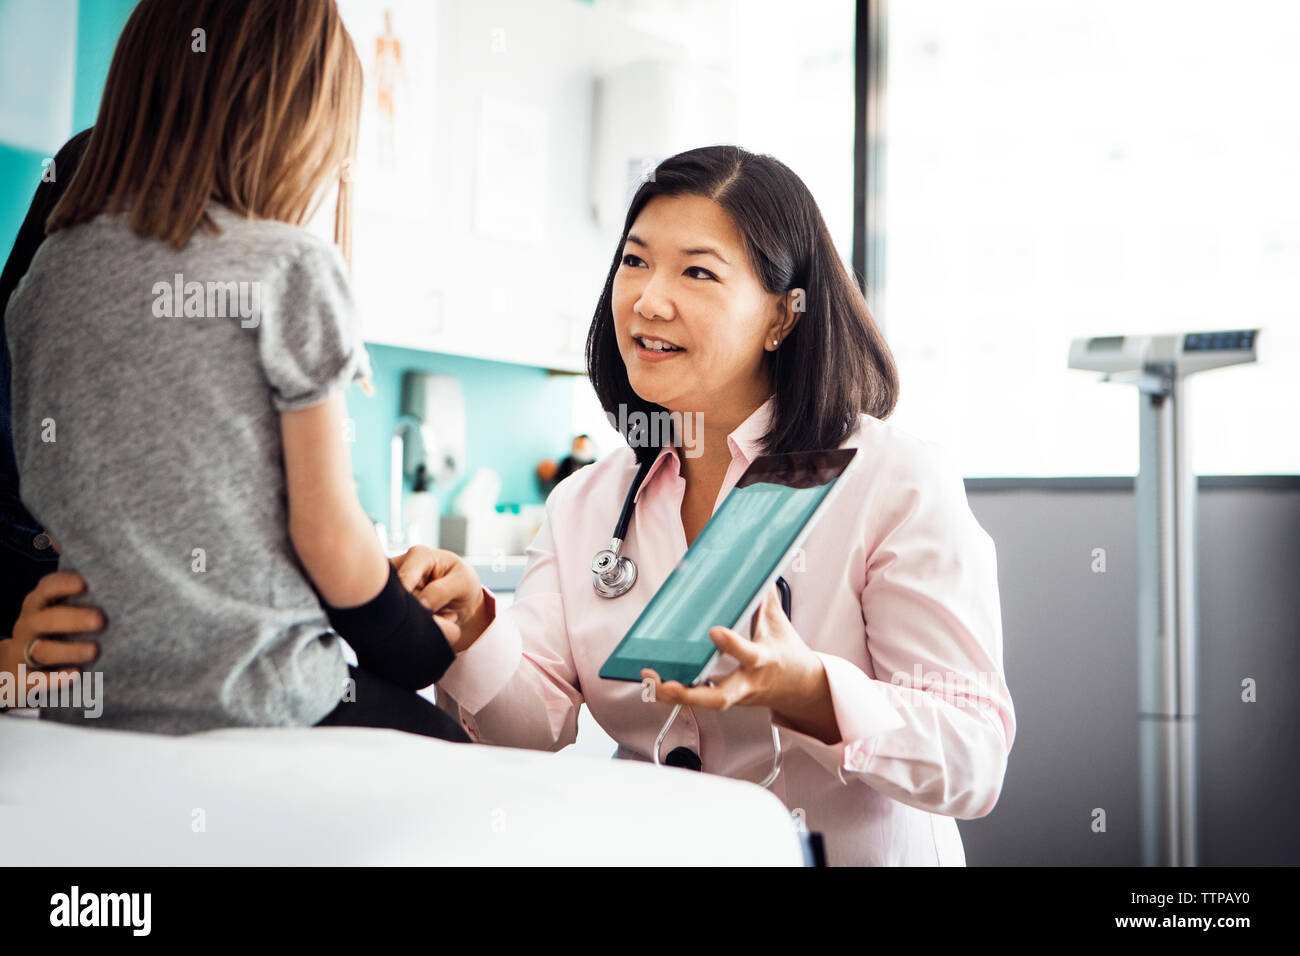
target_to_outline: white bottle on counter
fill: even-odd
[[[439,548],[439,536],[440,514],[437,498],[428,488],[428,478],[424,465],[420,465],[417,469],[412,492],[408,495],[404,509],[404,522],[411,531],[410,544],[419,544],[435,549]]]

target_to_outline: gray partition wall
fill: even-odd
[[[959,823],[970,865],[1140,865],[1136,645],[1135,503],[1132,478],[1076,479],[969,479],[966,487],[973,512],[997,544],[1004,631],[1004,660],[1018,725],[1001,799],[990,816]],[[1198,494],[1199,647],[1198,860],[1199,865],[1300,865],[1300,818],[1294,808],[1300,784],[1300,717],[1295,690],[1300,682],[1300,478],[1287,476],[1201,477]],[[1246,681],[1253,682],[1255,702],[1243,702]],[[1105,831],[1096,832],[1097,809],[1105,811]]]

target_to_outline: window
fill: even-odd
[[[905,0],[886,7],[880,203],[882,277],[872,300],[900,366],[902,391],[894,421],[951,449],[968,477],[1135,474],[1138,460],[1137,391],[1065,366],[1074,336],[1262,327],[1258,364],[1194,375],[1188,393],[1192,467],[1199,473],[1300,473],[1300,360],[1300,118],[1292,107],[1300,82],[1300,5],[1284,0],[1221,3],[1150,0]]]

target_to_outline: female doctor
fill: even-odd
[[[658,752],[689,747],[707,772],[760,782],[775,764],[773,726],[781,743],[781,768],[771,787],[808,829],[823,832],[831,865],[963,865],[964,853],[954,818],[983,817],[997,803],[1016,726],[1004,675],[995,545],[970,512],[959,472],[939,449],[883,421],[895,404],[898,382],[893,360],[860,292],[839,260],[817,205],[800,179],[779,161],[732,147],[707,147],[663,161],[635,195],[587,340],[589,378],[610,419],[625,422],[666,410],[700,423],[693,447],[647,446],[644,432],[628,435],[629,446],[573,474],[554,490],[510,609],[501,608],[460,560],[442,551],[403,566],[406,583],[430,609],[456,613],[463,632],[456,659],[438,683],[438,699],[477,742],[556,751],[575,741],[581,703],[619,746],[618,756],[650,760],[673,705],[684,705]],[[774,587],[740,632],[716,626],[708,634],[724,655],[708,686],[688,688],[645,670],[646,685],[599,678],[602,665],[755,456],[836,447],[860,450],[785,576],[792,591],[792,620],[785,617]],[[638,580],[622,597],[605,597],[593,587],[592,556],[606,546],[640,461],[648,461],[622,551],[636,561]]]
[[[884,421],[894,407],[898,385],[893,361],[804,184],[781,162],[733,147],[708,147],[666,159],[636,193],[589,333],[588,372],[605,410],[620,423],[670,411],[702,427],[680,430],[681,446],[628,433],[629,446],[575,473],[554,489],[511,608],[500,608],[469,566],[451,552],[414,549],[399,560],[399,576],[428,608],[457,617],[456,659],[437,684],[439,701],[479,743],[557,751],[575,741],[581,703],[619,744],[618,756],[643,760],[688,747],[706,771],[761,783],[781,759],[771,787],[807,829],[823,833],[830,865],[963,865],[965,856],[954,819],[987,815],[999,797],[1016,722],[1004,676],[995,547],[968,508],[961,476],[941,450]],[[689,689],[646,670],[647,685],[600,679],[599,669],[755,456],[839,446],[860,450],[784,576],[791,588],[792,619],[786,619],[773,588],[750,623],[708,634],[724,655],[709,685]],[[592,557],[605,546],[641,462],[648,462],[622,549],[639,569],[634,585],[618,598],[602,597],[593,586]],[[94,623],[54,620],[51,603],[80,583],[51,577],[29,598],[14,635],[94,630]],[[683,707],[663,741],[657,740],[675,705]]]

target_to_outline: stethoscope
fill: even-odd
[[[642,461],[627,493],[608,548],[598,551],[593,559],[591,567],[594,574],[593,587],[602,598],[617,598],[628,592],[637,580],[637,568],[635,562],[629,557],[621,555],[621,550],[635,505],[635,499],[651,466],[652,461]]]
[[[632,558],[621,553],[639,490],[652,465],[653,461],[642,461],[627,492],[608,548],[598,551],[592,560],[593,586],[597,594],[604,598],[613,599],[626,594],[637,581],[637,567]],[[670,752],[664,762],[671,766],[684,767],[698,771],[702,769],[702,759],[688,747],[680,746]],[[779,777],[782,763],[782,751],[778,727],[771,726],[774,754],[772,769],[758,785],[767,788]],[[657,736],[652,754],[654,765],[661,765],[660,750],[683,705],[676,704]],[[784,613],[790,618],[792,603],[790,587],[783,577],[778,577],[776,581]]]

